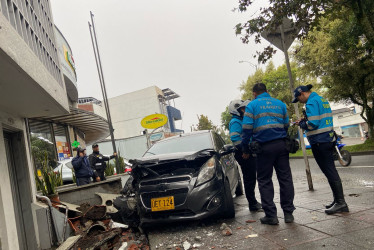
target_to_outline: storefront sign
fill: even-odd
[[[166,115],[160,114],[155,114],[147,116],[141,120],[141,126],[144,128],[150,129],[154,129],[160,127],[164,125],[168,122],[168,119]]]
[[[56,144],[58,153],[58,157],[59,161],[61,161],[65,159],[69,159],[71,156],[70,150],[67,142],[56,141]]]
[[[64,45],[63,47],[64,51],[64,55],[65,59],[73,71],[75,72],[75,63],[73,58],[71,54]]]

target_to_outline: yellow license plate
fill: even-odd
[[[151,206],[152,212],[158,211],[171,210],[175,209],[174,202],[174,196],[171,196],[167,197],[155,198],[151,199]]]

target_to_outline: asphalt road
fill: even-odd
[[[246,238],[251,234],[260,232],[258,238],[251,240],[252,248],[261,249],[284,249],[285,245],[279,244],[273,245],[272,241],[267,240],[261,235],[261,231],[268,233],[266,230],[273,230],[271,226],[267,227],[261,225],[258,221],[259,218],[264,215],[263,213],[249,214],[245,196],[235,198],[236,216],[235,220],[209,220],[193,222],[193,221],[181,224],[169,224],[155,227],[148,229],[147,233],[151,249],[184,249],[184,247],[191,247],[186,249],[206,249],[248,249],[246,245],[250,239]],[[305,164],[303,159],[290,159],[296,195],[295,202],[298,206],[296,219],[303,223],[310,223],[304,219],[313,221],[316,217],[326,219],[332,219],[323,214],[323,209],[317,210],[323,207],[321,200],[328,202],[331,198],[331,192],[329,188],[325,177],[318,167],[314,159],[312,157],[309,161],[314,188],[314,192],[309,192],[305,169]],[[335,162],[339,173],[346,191],[347,201],[352,206],[355,200],[357,205],[370,207],[374,206],[372,201],[367,202],[369,197],[374,197],[374,155],[369,155],[365,156],[352,156],[352,164],[348,167],[340,167],[339,162]],[[228,237],[221,234],[220,225],[225,222],[232,228],[233,235]],[[279,186],[274,172],[273,179],[275,190],[275,201],[279,206]],[[333,241],[332,249],[340,249],[339,242],[336,238],[329,238],[328,241]],[[252,229],[245,221],[249,219],[253,219],[257,220]],[[359,198],[350,196],[356,192],[367,192]],[[277,230],[283,230],[286,225],[281,222]],[[310,206],[316,206],[315,211],[304,209],[303,207],[310,209]],[[364,208],[351,206],[351,211]],[[309,234],[316,231],[308,233],[305,240],[310,241]],[[317,197],[321,198],[320,201],[309,203],[311,201],[316,201]],[[278,211],[278,216],[282,216],[280,211]],[[302,230],[309,230],[303,227]],[[273,237],[269,234],[269,239]],[[300,250],[304,248],[300,245]],[[298,204],[308,203],[305,205]],[[259,198],[258,189],[257,196]],[[291,232],[294,234],[298,232]]]
[[[341,178],[345,186],[351,186],[368,184],[374,185],[374,155],[367,155],[363,156],[353,156],[351,165],[347,167],[342,167],[337,160],[335,163]],[[291,166],[294,182],[298,182],[305,183],[307,188],[307,182],[305,168],[305,164],[303,159],[290,159]],[[324,175],[321,171],[313,158],[309,158],[310,168],[313,182],[315,182],[317,187],[319,182],[328,183]]]

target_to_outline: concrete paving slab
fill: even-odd
[[[304,225],[320,221],[330,220],[335,218],[334,216],[330,216],[320,212],[306,209],[302,208],[297,208],[294,212],[293,214],[295,219],[295,223],[302,225]],[[279,214],[278,217],[283,218],[284,218],[284,215],[283,214]]]
[[[335,216],[339,216],[346,217],[351,215],[352,214],[368,210],[371,207],[365,207],[361,206],[351,205],[348,202],[349,210],[350,212],[337,213],[333,215]],[[322,212],[321,213],[325,211],[325,208],[320,209],[315,210],[315,211]]]
[[[374,249],[374,226],[369,228],[368,228],[349,233],[342,235],[336,237],[344,240],[367,249]]]
[[[359,248],[357,245],[352,244],[340,239],[334,237],[330,237],[328,238],[315,240],[311,241],[298,245],[289,248],[287,249],[294,250],[310,250],[318,249],[339,250],[355,250]]]
[[[332,235],[334,236],[359,230],[365,228],[372,227],[372,224],[367,223],[365,222],[354,220],[344,217],[336,217],[336,218],[329,220],[308,224],[307,227],[314,229],[327,234]]]
[[[262,235],[266,238],[270,239],[280,245],[286,248],[293,246],[299,245],[310,241],[323,239],[328,237],[330,236],[326,234],[303,226],[294,226],[294,227],[284,230],[276,232],[266,234]]]
[[[260,213],[250,216],[246,216],[236,217],[235,220],[239,223],[247,226],[260,235],[272,233],[292,228],[297,226],[297,224],[296,223],[292,223],[286,224],[282,218],[279,219],[279,225],[267,225],[261,224],[260,219],[260,218],[264,216],[264,214],[258,214]],[[255,222],[251,223],[246,223],[247,220],[255,220]]]
[[[374,209],[369,209],[371,210],[368,210],[356,213],[349,216],[350,219],[362,221],[367,223],[374,224]]]

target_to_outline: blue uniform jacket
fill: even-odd
[[[300,127],[306,131],[306,134],[310,144],[313,144],[326,142],[330,142],[334,140],[333,125],[333,120],[332,113],[329,102],[325,99],[314,92],[312,92],[309,97],[306,103],[306,110],[307,120],[299,122]]]
[[[75,157],[74,157],[72,161],[72,164],[74,168],[75,172],[75,176],[78,178],[86,178],[93,177],[93,171],[90,166],[87,156],[81,157],[79,155]]]
[[[255,100],[251,101],[246,107],[244,116],[243,121],[242,145],[243,151],[248,152],[248,145],[252,137],[254,141],[262,142],[266,142],[278,139],[285,138],[287,135],[287,131],[289,124],[289,119],[286,106],[283,102],[277,99],[273,98],[267,93],[265,93],[258,95]]]
[[[235,115],[233,115],[231,120],[229,124],[229,135],[231,140],[234,145],[238,147],[241,144],[242,140],[241,136],[242,132],[242,117]]]

